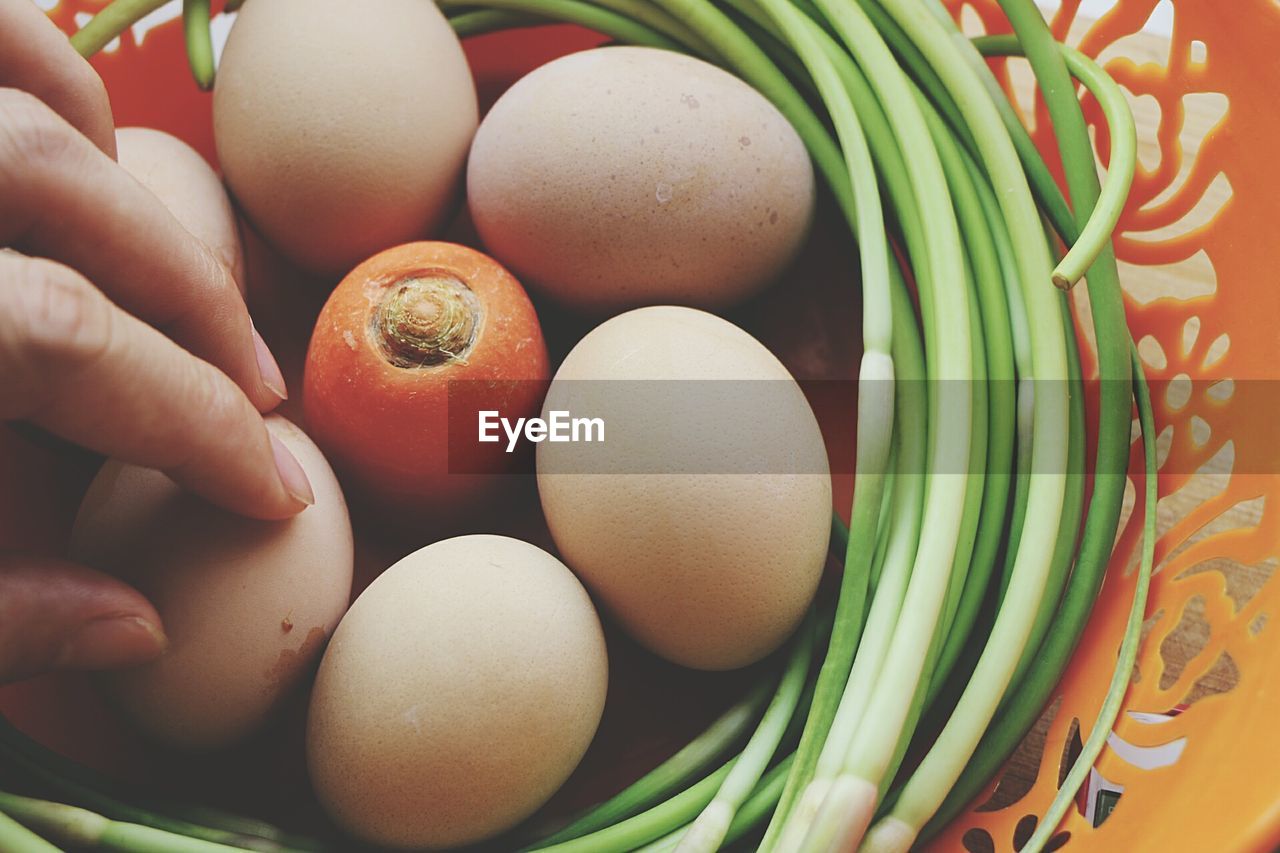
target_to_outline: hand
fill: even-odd
[[[265,519],[290,517],[313,502],[310,486],[296,459],[266,431],[262,416],[287,396],[278,366],[253,327],[234,280],[212,251],[183,228],[162,203],[115,163],[114,123],[101,79],[31,0],[0,0],[0,362],[0,420],[25,422],[100,454],[163,470],[179,484],[230,510]],[[94,669],[139,664],[162,653],[166,641],[158,614],[140,594],[114,579],[66,561],[0,554],[0,683],[52,668]]]

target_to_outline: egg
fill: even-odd
[[[676,663],[705,670],[733,669],[758,661],[780,646],[799,624],[817,589],[828,546],[832,500],[829,467],[822,435],[804,394],[781,363],[750,335],[722,318],[690,308],[664,306],[639,309],[614,317],[588,333],[565,358],[549,388],[542,416],[601,421],[602,442],[544,441],[537,445],[537,480],[543,511],[560,555],[627,632],[648,649]]]
[[[235,213],[219,176],[204,158],[184,141],[162,131],[141,127],[125,127],[116,130],[117,158],[121,166],[162,201],[174,216],[188,231],[207,245],[232,274],[243,294],[245,289],[244,257]]]
[[[379,576],[356,601],[339,626],[321,664],[311,699],[307,736],[308,767],[317,796],[332,818],[352,836],[378,845],[406,849],[453,847],[492,838],[530,815],[558,789],[581,759],[597,728],[605,700],[608,667],[602,628],[588,595],[574,575],[552,555],[524,541],[493,535],[472,535],[440,541],[409,555]]]
[[[100,681],[111,703],[143,733],[162,743],[183,749],[211,749],[228,745],[253,732],[310,673],[350,599],[353,564],[352,536],[346,505],[336,479],[317,448],[296,426],[277,416],[269,416],[268,428],[296,457],[310,480],[317,501],[298,515],[285,521],[262,521],[236,516],[185,492],[159,472],[110,460],[95,478],[79,510],[71,540],[72,557],[133,584],[155,604],[169,639],[167,651],[152,663],[104,675]]]
[[[242,7],[228,37],[217,72],[213,100],[213,121],[217,152],[228,183],[250,219],[277,249],[305,270],[331,275],[344,274],[360,261],[382,249],[426,236],[443,225],[459,195],[463,166],[478,119],[475,88],[462,48],[436,3],[413,0],[384,0],[355,4],[335,0],[257,0]]]
[[[654,48],[612,46],[571,54],[540,67],[511,86],[484,118],[472,145],[467,178],[468,207],[485,248],[524,280],[581,312],[605,314],[640,305],[665,304],[724,308],[756,292],[778,275],[800,247],[813,216],[815,187],[811,163],[799,135],[771,103],[740,79],[701,60]]]

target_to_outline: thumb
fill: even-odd
[[[0,684],[51,670],[94,670],[124,667],[144,663],[162,655],[167,643],[157,611],[140,593],[114,578],[76,564],[50,558],[0,554]]]

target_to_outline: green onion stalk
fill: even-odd
[[[948,134],[943,119],[918,89],[915,95],[925,113],[931,137],[938,150],[960,218],[967,223],[964,238],[979,305],[986,344],[985,367],[989,381],[988,408],[987,481],[971,569],[961,588],[952,590],[954,612],[929,685],[925,706],[931,706],[967,643],[992,576],[1005,530],[1004,521],[1012,500],[1014,525],[1019,526],[1025,504],[1025,488],[1011,492],[1018,418],[1016,379],[1019,370],[1025,373],[1030,370],[1029,349],[1015,347],[1016,329],[1025,329],[1026,320],[1017,291],[1007,236],[993,211],[997,208],[993,198],[983,199],[981,191],[991,192],[963,148]],[[1025,427],[1029,435],[1030,419],[1025,417]]]
[[[1084,627],[1102,581],[1122,502],[1128,438],[1119,436],[1121,425],[1127,433],[1130,407],[1124,378],[1131,376],[1141,388],[1141,365],[1131,355],[1132,342],[1124,325],[1123,306],[1111,250],[1104,246],[1090,272],[1088,284],[1098,342],[1103,416],[1113,419],[1113,428],[1099,431],[1097,474],[1090,513],[1116,519],[1098,527],[1092,538],[1087,526],[1070,587],[1060,607],[1053,632],[1041,647],[1036,667],[1006,700],[1002,716],[983,738],[974,759],[950,791],[925,833],[932,834],[978,792],[989,776],[1010,753],[1045,704]],[[1060,48],[1070,70],[1098,99],[1111,130],[1113,145],[1105,188],[1125,187],[1132,176],[1137,134],[1122,92],[1097,65],[1075,50]],[[1069,175],[1077,173],[1072,191],[1087,200],[1090,196],[1082,155],[1088,149],[1088,168],[1096,188],[1096,172],[1081,121],[1073,141],[1063,138],[1064,162]],[[989,55],[1017,55],[1024,49],[1014,37],[978,39],[978,46]],[[1058,113],[1080,110],[1070,87],[1063,96],[1061,89],[1051,89]],[[1078,239],[1077,225],[1071,218],[1055,219],[1054,227],[1069,245]],[[1028,38],[1035,39],[1033,23],[1025,13],[1019,20]],[[1149,407],[1139,393],[1139,413],[1149,418]],[[1154,465],[1148,462],[1147,477],[1154,489]],[[1144,540],[1153,542],[1154,529],[1148,525]],[[1060,136],[1064,119],[1053,118]],[[1146,594],[1141,585],[1135,603]],[[1122,660],[1117,670],[1129,673]],[[1118,209],[1107,215],[1118,216]]]
[[[1015,672],[1008,673],[1001,684],[982,678],[984,663],[990,672],[1010,660],[1009,647],[1000,632],[1001,620],[1020,613],[1002,605],[987,646],[947,725],[895,801],[892,811],[878,823],[865,844],[869,850],[908,850],[923,825],[937,810],[953,787],[973,754],[997,709],[995,700],[1007,691],[1017,670],[1025,670],[1036,648],[1022,637],[1020,662],[1015,657]],[[1104,395],[1101,403],[1097,468],[1099,472],[1079,563],[1088,561],[1087,543],[1101,534],[1113,541],[1123,492],[1129,406],[1127,338],[1121,303],[1118,313],[1118,327],[1100,329],[1099,361]],[[1086,223],[1098,195],[1096,172],[1080,109],[1068,76],[1065,97],[1052,97],[1057,91],[1045,83],[1050,63],[1064,78],[1068,74],[1059,44],[1051,38],[1040,14],[1031,4],[1009,0],[1004,4],[1029,56],[1034,52],[1033,67],[1051,103],[1051,113],[1070,174],[1075,147],[1067,142],[1076,136],[1083,137],[1093,182],[1090,188],[1079,175],[1070,188],[1081,203],[1078,221]],[[1108,245],[1090,256],[1097,259],[1089,295],[1102,290],[1103,305],[1093,305],[1095,322],[1109,323],[1117,318],[1118,280],[1114,274],[1115,264]],[[1126,164],[1113,162],[1113,171],[1123,179]],[[1018,594],[1011,584],[1005,603]],[[1031,32],[1037,21],[1044,40]],[[1125,379],[1117,382],[1113,374],[1118,369]],[[1039,615],[1034,622],[1048,626]],[[1061,283],[1061,273],[1055,273],[1055,282]],[[1074,112],[1075,123],[1068,122]]]
[[[611,798],[587,810],[562,827],[549,833],[545,831],[538,832],[533,839],[537,843],[550,845],[574,839],[611,825],[661,801],[718,764],[730,751],[734,745],[749,735],[770,699],[772,677],[758,681],[743,698],[728,708],[701,733],[664,762]]]
[[[793,746],[813,697],[811,685],[806,683],[815,643],[815,614],[811,612],[794,640],[764,715],[744,748],[726,760],[722,757],[717,768],[693,784],[665,786],[661,797],[639,796],[636,788],[664,770],[689,747],[632,786],[556,834],[525,845],[522,849],[571,853],[604,850],[632,850],[658,841],[675,847],[682,841],[703,845],[708,834],[717,834],[724,843],[743,833],[739,811],[759,808],[759,794],[776,784],[771,773],[763,772],[779,745]],[[699,818],[703,822],[691,840],[685,838]],[[607,820],[599,820],[604,809],[612,812]],[[720,822],[724,816],[730,818],[727,826]]]
[[[1158,479],[1155,475],[1157,454],[1155,439],[1156,433],[1150,391],[1134,348],[1133,352],[1134,384],[1142,436],[1144,468],[1144,535],[1134,596],[1127,619],[1116,666],[1101,708],[1085,743],[1050,805],[1023,849],[1031,853],[1040,853],[1046,848],[1056,828],[1073,806],[1076,795],[1101,753],[1117,719],[1135,666],[1154,563],[1158,493]]]
[[[134,853],[226,853],[246,848],[217,843],[161,830],[148,826],[115,821],[88,810],[64,804],[38,800],[0,792],[0,813],[63,844]],[[45,848],[17,846],[16,850],[58,850],[51,845]]]
[[[141,824],[178,837],[187,837],[235,848],[264,851],[319,850],[320,846],[311,840],[293,836],[265,822],[228,814],[209,808],[181,809],[171,806],[160,809],[133,804],[134,792],[113,793],[111,783],[27,738],[0,716],[0,764],[34,786],[122,824]]]
[[[983,786],[1037,717],[1082,633],[1110,556],[1124,487],[1133,394],[1148,447],[1148,514],[1143,564],[1116,675],[1085,751],[1033,837],[1030,849],[1041,849],[1115,719],[1135,651],[1149,577],[1155,485],[1150,401],[1128,335],[1110,238],[1126,199],[1136,158],[1132,119],[1119,88],[1090,60],[1056,42],[1030,0],[1003,0],[1016,35],[968,41],[935,0],[441,0],[460,36],[555,21],[581,24],[620,42],[686,52],[731,70],[773,102],[799,134],[858,243],[863,314],[854,497],[848,530],[834,517],[833,541],[843,553],[844,574],[834,602],[819,602],[776,666],[690,744],[620,793],[552,830],[530,823],[510,837],[533,850],[710,851],[763,831],[762,850],[821,850],[863,842],[870,849],[902,849],[937,830]],[[316,847],[255,822],[187,810],[185,819],[130,806],[3,726],[0,750],[26,776],[77,806],[0,794],[0,842],[16,850],[49,850],[37,833],[61,842],[132,851]],[[1049,106],[1067,178],[1070,206],[983,56],[1026,54]],[[1064,290],[1087,274],[1102,389],[1092,495],[1084,513],[1084,418],[1078,350]],[[71,39],[82,55],[91,55],[161,3],[157,0],[113,0]],[[185,0],[182,17],[191,72],[201,88],[214,81],[208,0]],[[1101,186],[1071,77],[1093,92],[1111,129],[1112,152]],[[1040,225],[1043,214],[1068,248],[1057,264]],[[912,747],[925,758],[894,787],[897,771]],[[987,600],[1000,604],[990,625],[979,617]]]
[[[759,725],[712,800],[693,822],[676,848],[679,853],[694,853],[719,850],[739,810],[757,786],[772,760],[799,703],[808,671],[814,643],[812,612],[793,647],[792,654],[776,692]]]
[[[58,853],[58,848],[0,810],[0,846],[12,853]]]
[[[1049,552],[1056,541],[1066,485],[1066,437],[1068,432],[1067,357],[1058,304],[1044,284],[1050,280],[1052,266],[1038,225],[1039,217],[1010,138],[1002,130],[997,111],[975,75],[957,59],[948,31],[918,3],[896,0],[883,5],[930,62],[972,129],[980,158],[994,184],[1011,237],[1029,323],[1040,331],[1032,342],[1032,381],[1036,382],[1032,409],[1035,437],[1024,531],[1019,546],[1009,595],[1022,606],[1003,608],[992,634],[992,646],[1021,650],[1031,626],[1026,611],[1036,611],[1049,567]],[[869,825],[902,737],[904,723],[913,714],[923,668],[933,644],[932,630],[937,617],[936,600],[944,582],[936,574],[939,564],[950,565],[950,554],[926,553],[922,547],[888,656],[868,703],[864,718],[843,756],[841,774],[828,790],[811,826],[800,813],[795,837],[803,839],[797,849],[820,850],[855,846]],[[977,667],[972,681],[1000,697],[1017,658]],[[958,707],[956,714],[980,719],[984,709]]]
[[[215,65],[210,27],[210,0],[183,0],[182,13],[186,51],[191,72],[194,80],[201,89],[207,91],[211,89],[214,81]]]
[[[1010,16],[1024,36],[1025,50],[1042,85],[1058,137],[1071,194],[1098,212],[1094,217],[1077,213],[1075,223],[1086,230],[1102,219],[1116,223],[1133,176],[1136,160],[1136,129],[1121,90],[1098,66],[1077,51],[1062,48],[1053,38],[1039,13],[1027,4],[1019,4]],[[1101,579],[1114,539],[1124,492],[1131,396],[1130,346],[1115,256],[1108,240],[1095,245],[1078,238],[1055,274],[1060,284],[1073,284],[1078,277],[1060,278],[1062,269],[1070,271],[1073,255],[1093,259],[1087,286],[1095,328],[1099,330],[1100,421],[1095,486],[1080,555],[1084,575]],[[1072,74],[1085,83],[1100,101],[1112,132],[1111,168],[1100,190],[1091,146],[1071,80]],[[1045,610],[1038,615],[1036,636],[1025,652],[1013,684],[1018,684],[1031,666],[1055,613]],[[1099,251],[1090,257],[1073,247],[1100,245]]]
[[[145,16],[165,5],[168,0],[113,0],[70,37],[70,43],[82,56],[89,57],[100,51]],[[189,64],[195,66],[195,61],[190,58],[190,41],[188,41]],[[190,40],[190,28],[184,28],[184,35]]]
[[[961,424],[970,423],[968,392],[972,390],[972,342],[965,340],[973,330],[964,324],[939,323],[938,316],[969,312],[965,289],[954,286],[963,266],[958,227],[935,153],[928,144],[923,120],[916,111],[879,109],[879,105],[900,97],[912,106],[909,87],[868,21],[856,15],[846,28],[870,37],[850,41],[863,47],[865,77],[847,56],[843,60],[852,95],[877,107],[859,110],[884,121],[879,133],[882,175],[908,175],[907,187],[890,187],[890,194],[899,200],[898,215],[919,283],[927,337],[932,342],[930,372],[941,381],[930,384],[932,411]],[[956,476],[970,461],[964,432],[934,430],[929,437],[934,463],[951,488],[935,488],[927,498],[926,515],[934,535],[921,542],[918,518],[905,519],[911,536],[895,539],[893,560],[871,608],[876,625],[860,648],[832,729],[837,739],[856,723],[867,681],[878,674],[890,628],[898,621],[911,562],[934,559],[939,575],[950,567],[965,516],[966,489],[979,479]],[[832,737],[828,735],[813,779],[802,778],[793,765],[793,783],[805,787],[792,827],[807,824],[834,777]],[[803,30],[815,46],[820,42],[828,54],[839,49],[808,20],[802,30],[797,12],[792,17],[793,37]],[[933,606],[936,613],[942,606],[946,581],[934,582]],[[787,816],[788,802],[774,814],[773,832]],[[892,151],[898,161],[885,164],[885,151]],[[911,158],[914,170],[901,168],[904,157]],[[944,365],[963,371],[953,375],[942,373]],[[952,456],[942,441],[954,441]],[[961,389],[962,395],[944,393]],[[766,848],[774,840],[766,835]],[[937,562],[938,553],[948,556]]]

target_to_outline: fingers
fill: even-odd
[[[166,472],[179,484],[221,506],[241,514],[270,519],[289,517],[313,502],[312,490],[298,462],[267,430],[262,418],[239,388],[219,370],[191,355],[159,332],[121,310],[75,271],[50,261],[0,251],[0,420],[27,420],[55,434],[106,455]]]
[[[0,88],[0,245],[16,246],[31,254],[52,258],[80,271],[124,310],[161,329],[198,356],[223,370],[262,412],[273,408],[286,396],[282,378],[268,350],[255,338],[249,315],[230,273],[207,246],[190,234],[154,196],[44,104],[26,93]]]
[[[0,555],[0,684],[54,669],[107,669],[142,664],[162,654],[167,642],[158,613],[140,593],[111,577],[77,565],[54,559]]]
[[[114,157],[116,153],[112,114],[106,90],[99,75],[74,49],[67,38],[32,0],[0,0],[0,84],[29,92],[59,114],[109,156]]]

